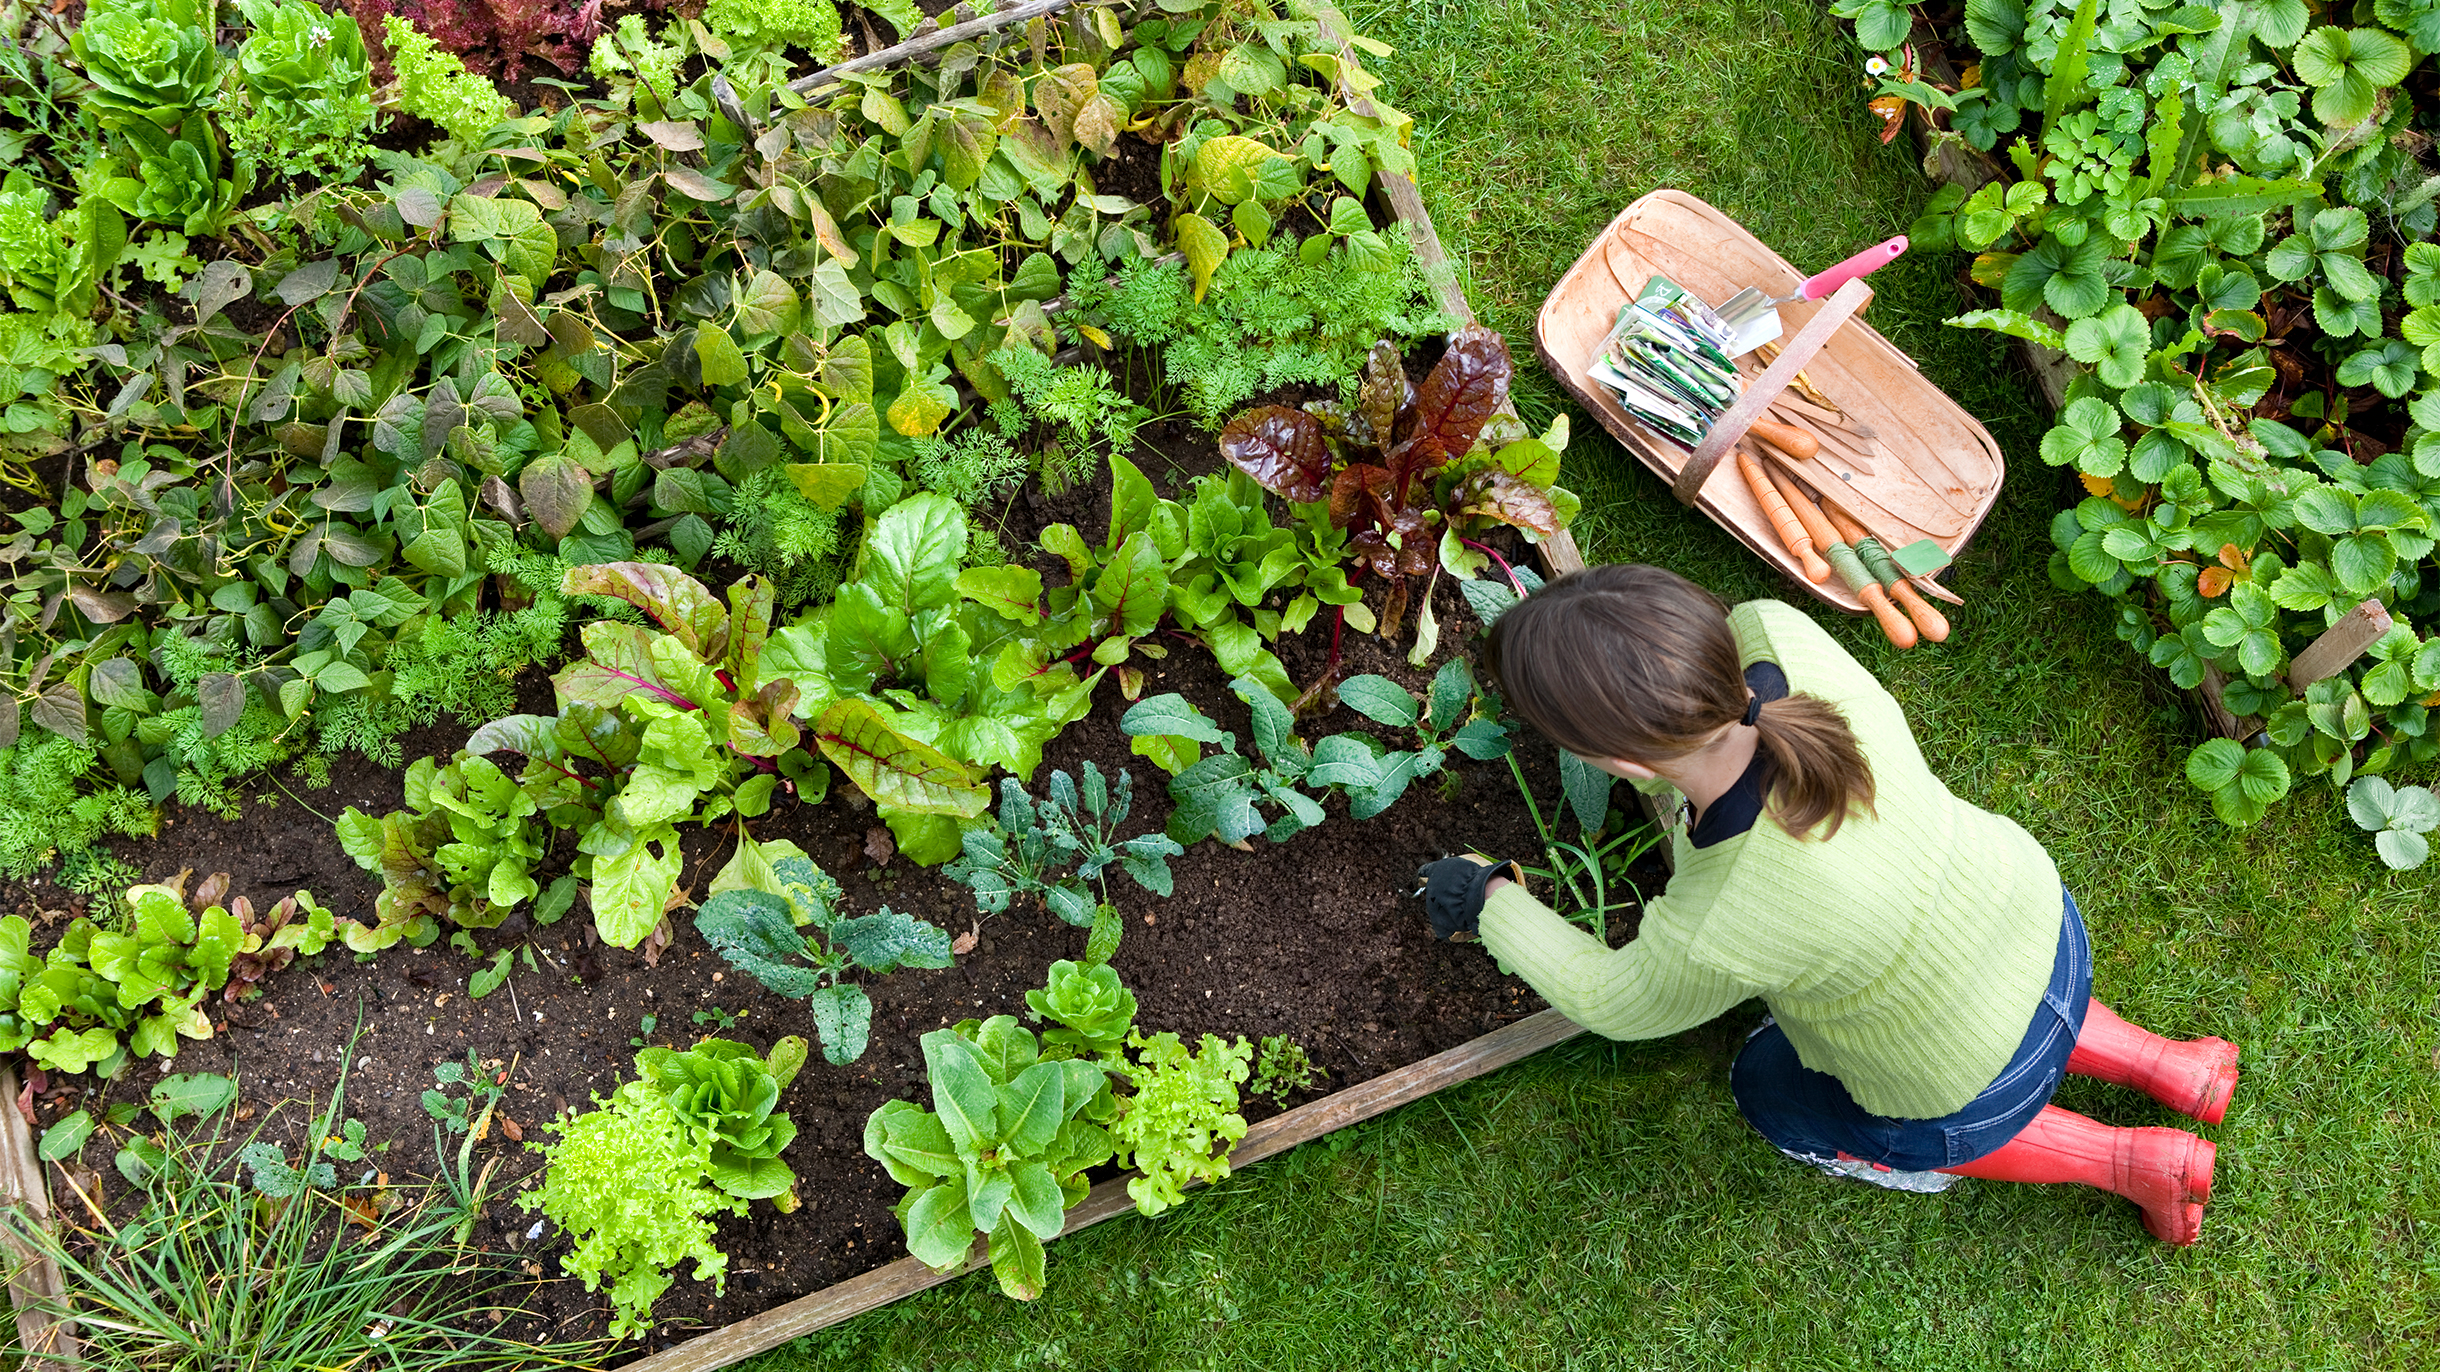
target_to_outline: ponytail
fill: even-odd
[[[1773,763],[1767,813],[1791,835],[1801,840],[1827,821],[1819,837],[1832,838],[1852,811],[1872,812],[1875,786],[1868,762],[1841,712],[1827,702],[1811,695],[1793,694],[1763,703],[1756,722],[1760,744]]]
[[[1567,575],[1511,608],[1493,625],[1485,663],[1516,712],[1559,746],[1582,757],[1664,763],[1697,751],[1746,715],[1748,697],[1738,650],[1723,604],[1703,588],[1663,568],[1613,563]],[[1845,719],[1834,705],[1801,693],[1761,704],[1755,727],[1774,768],[1765,812],[1796,838],[1832,836],[1852,811],[1871,812],[1875,789],[1869,765]]]

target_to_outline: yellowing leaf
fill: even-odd
[[[1195,284],[1195,297],[1198,302],[1203,298],[1216,271],[1229,254],[1229,242],[1226,234],[1210,221],[1198,214],[1190,212],[1179,216],[1174,226],[1177,239],[1186,256]]]

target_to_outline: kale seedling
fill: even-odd
[[[1277,842],[1323,821],[1321,803],[1296,788],[1314,767],[1314,757],[1293,736],[1293,717],[1267,688],[1250,676],[1239,676],[1229,686],[1252,709],[1253,741],[1263,764],[1259,767],[1237,752],[1235,734],[1223,730],[1179,694],[1169,693],[1139,701],[1122,716],[1120,729],[1134,740],[1133,749],[1158,761],[1188,763],[1177,769],[1169,787],[1174,806],[1166,832],[1178,844],[1190,844],[1210,835],[1241,849],[1255,833]],[[1219,745],[1216,754],[1196,761],[1204,743]],[[1260,806],[1276,804],[1282,813],[1266,821]]]
[[[745,1011],[732,1012],[716,1006],[700,1009],[692,1013],[691,1020],[697,1026],[711,1025],[725,1032],[745,1018]]]
[[[1352,818],[1371,818],[1401,797],[1410,781],[1441,771],[1449,746],[1478,761],[1505,756],[1512,748],[1504,726],[1482,709],[1470,667],[1463,659],[1453,659],[1438,670],[1427,701],[1421,709],[1411,694],[1384,677],[1369,674],[1351,677],[1338,690],[1340,702],[1374,722],[1417,730],[1418,746],[1412,750],[1386,750],[1359,732],[1336,735],[1318,742],[1310,782],[1336,784],[1348,791]]]
[[[972,889],[979,908],[988,913],[1005,913],[1013,896],[1032,896],[1073,926],[1092,927],[1098,907],[1109,904],[1107,872],[1117,866],[1152,894],[1167,897],[1174,887],[1166,859],[1182,854],[1184,848],[1164,835],[1148,833],[1121,841],[1115,837],[1131,806],[1132,777],[1122,768],[1115,787],[1108,786],[1094,762],[1083,763],[1081,788],[1064,770],[1052,772],[1045,799],[1036,804],[1013,778],[1003,779],[998,820],[967,829],[961,857],[944,868],[944,874]]]
[[[761,884],[722,891],[701,906],[694,927],[732,964],[781,996],[808,1001],[826,1060],[844,1066],[863,1055],[869,1036],[872,1004],[862,987],[842,981],[852,967],[886,975],[900,967],[943,968],[954,965],[950,934],[936,926],[884,907],[871,916],[844,917],[835,912],[840,888],[806,857],[791,853],[769,862],[756,847],[744,869]]]
[[[641,1017],[639,1034],[630,1038],[630,1046],[640,1048],[649,1046],[648,1038],[657,1028],[657,1016],[649,1013]]]

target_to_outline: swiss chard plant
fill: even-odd
[[[1971,275],[1999,301],[1951,322],[2029,338],[2085,364],[2039,451],[2046,463],[2075,470],[2087,497],[2053,522],[2052,578],[2064,589],[2090,587],[2113,599],[2117,633],[2183,688],[2220,684],[2229,711],[2261,722],[2261,747],[2214,740],[2189,759],[2188,774],[2228,824],[2255,822],[2302,777],[2326,774],[2334,784],[2440,760],[2427,712],[2440,700],[2440,643],[2421,631],[2440,610],[2433,551],[2440,524],[2439,256],[2429,244],[2440,180],[2406,130],[2418,116],[2406,86],[2434,49],[2429,7],[2387,4],[2320,16],[2297,2],[2178,9],[1977,0],[1966,8],[1965,38],[1981,56],[1944,134],[2004,153],[2016,184],[1941,190],[1911,236],[1976,252]],[[2398,627],[2363,659],[2320,682],[2295,678],[2294,655],[2329,626],[2368,600],[2388,608]]]
[[[999,914],[1018,897],[1032,898],[1072,925],[1092,927],[1101,908],[1109,907],[1108,873],[1121,870],[1152,895],[1169,896],[1174,885],[1166,860],[1184,852],[1178,844],[1159,832],[1117,838],[1132,804],[1133,782],[1123,768],[1113,787],[1090,759],[1082,765],[1082,785],[1063,770],[1052,771],[1045,797],[1037,803],[1012,779],[1004,779],[996,822],[979,822],[965,829],[962,854],[943,873],[971,889],[981,910]]]
[[[90,1070],[114,1078],[136,1057],[175,1058],[180,1038],[209,1039],[215,1031],[202,1003],[218,990],[230,1001],[261,993],[263,976],[300,954],[319,954],[335,934],[333,917],[300,891],[259,922],[245,897],[222,906],[226,874],[205,880],[189,898],[180,883],[136,886],[127,891],[115,917],[74,919],[48,954],[38,958],[29,953],[30,925],[19,915],[0,919],[0,1050],[23,1049],[40,1066],[66,1074]]]
[[[1421,386],[1409,384],[1397,347],[1383,343],[1367,358],[1355,405],[1259,406],[1230,419],[1219,441],[1226,460],[1272,492],[1307,508],[1306,519],[1347,533],[1346,557],[1389,585],[1378,627],[1385,637],[1398,633],[1410,599],[1410,578],[1447,567],[1469,578],[1486,560],[1465,548],[1464,534],[1495,524],[1510,525],[1537,541],[1566,527],[1579,502],[1554,484],[1564,428],[1538,439],[1521,436],[1496,447],[1482,440],[1513,425],[1492,426],[1505,401],[1513,366],[1501,335],[1477,324],[1459,330]],[[1427,586],[1418,620],[1418,662],[1436,641]]]
[[[770,657],[796,685],[809,740],[870,798],[896,834],[900,852],[920,862],[937,863],[957,854],[959,823],[983,812],[990,797],[982,781],[994,765],[1029,777],[1047,740],[1086,711],[1100,672],[1080,677],[1067,664],[1045,664],[1027,630],[1039,626],[1039,577],[1021,568],[963,569],[968,533],[964,512],[943,497],[919,493],[892,506],[873,522],[853,575],[829,606],[775,633]]]
[[[1043,1058],[1035,1038],[1009,1015],[926,1033],[921,1044],[932,1088],[933,1110],[905,1100],[888,1101],[867,1119],[863,1148],[908,1190],[895,1209],[911,1255],[941,1271],[963,1264],[979,1232],[987,1238],[992,1269],[1004,1293],[1024,1301],[1040,1296],[1044,1281],[1044,1242],[1063,1232],[1065,1211],[1081,1201],[1089,1189],[1086,1170],[1110,1159],[1116,1146],[1105,1125],[1117,1111],[1105,1069],[1091,1060]]]
[[[937,926],[884,907],[871,915],[851,916],[838,913],[839,887],[802,854],[783,851],[771,859],[759,847],[740,852],[735,886],[717,892],[695,912],[695,928],[728,962],[777,994],[808,1003],[825,1058],[836,1066],[860,1059],[870,1038],[871,1002],[863,987],[844,979],[855,968],[880,976],[902,968],[944,968],[954,965],[950,936]]]

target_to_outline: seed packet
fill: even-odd
[[[1610,390],[1626,410],[1650,427],[1682,443],[1694,445],[1745,388],[1729,354],[1733,332],[1708,305],[1666,277],[1655,274],[1634,301],[1623,307],[1613,328],[1597,348],[1588,373]]]

